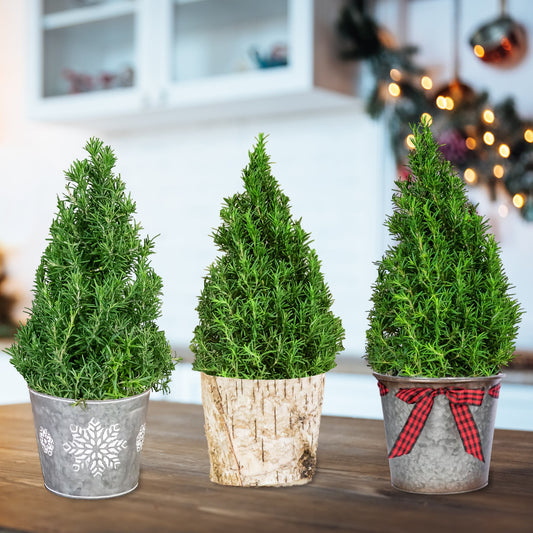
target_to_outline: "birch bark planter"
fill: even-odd
[[[146,416],[150,391],[134,396],[116,400],[88,401],[78,404],[73,400],[49,396],[30,389],[30,397],[45,488],[59,495],[74,498],[92,499],[109,498],[129,493],[137,487],[140,469],[140,458],[144,440]]]
[[[484,488],[488,482],[489,471],[497,403],[502,375],[476,378],[417,378],[395,377],[374,373],[378,381],[382,403],[392,486],[405,491],[430,494],[460,493]]]
[[[316,466],[316,455],[322,404],[325,374],[296,379],[274,380],[251,380],[211,376],[201,373],[201,384],[206,434],[210,459],[210,480],[218,484],[240,486],[284,486],[305,484],[312,480]]]

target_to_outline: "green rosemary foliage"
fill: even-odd
[[[195,329],[191,349],[195,354],[194,369],[212,375],[253,379],[279,379],[309,376],[326,372],[335,366],[335,356],[343,347],[344,332],[340,319],[330,311],[333,300],[320,269],[320,262],[314,249],[310,247],[310,235],[303,230],[299,220],[292,220],[288,196],[283,194],[271,173],[269,157],[265,151],[265,137],[260,133],[255,149],[249,153],[250,163],[243,171],[245,191],[226,199],[220,213],[223,224],[213,233],[214,242],[222,253],[209,268],[198,304],[199,324]]]
[[[91,158],[74,162],[66,173],[67,183],[66,192],[58,202],[57,214],[51,225],[48,242],[36,274],[33,303],[27,323],[19,328],[15,342],[9,350],[11,361],[32,389],[51,395],[79,400],[95,400],[126,397],[140,393],[150,388],[166,390],[174,364],[169,343],[154,321],[160,316],[162,282],[150,265],[149,256],[153,253],[154,239],[139,237],[141,226],[132,219],[136,208],[121,179],[112,172],[116,160],[111,148],[94,138],[89,140],[85,148]]]
[[[499,256],[499,247],[489,229],[489,224],[468,201],[464,184],[441,154],[427,123],[413,128],[415,149],[409,155],[411,174],[409,180],[396,182],[397,190],[393,197],[394,212],[385,223],[395,241],[378,263],[378,274],[372,298],[373,307],[369,315],[370,325],[367,331],[367,361],[376,372],[394,375],[434,377],[485,376],[496,374],[512,358],[521,312],[519,305],[509,292],[510,286]]]

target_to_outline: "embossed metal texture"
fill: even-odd
[[[134,490],[138,484],[141,455],[146,427],[146,415],[150,391],[134,396],[116,400],[94,400],[82,402],[47,395],[29,389],[38,447],[45,487],[58,495],[74,498],[90,499],[109,498],[122,495]]]
[[[374,373],[380,388],[392,486],[404,491],[431,494],[444,494],[474,491],[485,487],[488,482],[498,394],[502,374],[488,377],[462,378],[414,378],[391,376]],[[433,400],[429,404],[429,412],[421,427],[413,423],[418,405],[404,401],[400,390],[413,389],[427,389]],[[451,406],[453,396],[469,396],[468,391],[483,391],[481,405],[465,404],[459,407],[461,415],[454,411],[458,406]],[[470,451],[464,429],[464,418],[468,419],[467,424],[479,438],[482,460]],[[398,441],[408,440],[410,432],[418,435],[410,451],[394,457]]]

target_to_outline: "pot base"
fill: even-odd
[[[480,490],[488,486],[488,482],[480,486],[464,490],[444,492],[444,491],[433,492],[412,490],[407,489],[397,486],[391,482],[392,487],[397,490],[405,493],[435,496],[438,495],[446,495],[463,494]]]
[[[120,493],[106,495],[86,496],[82,496],[62,493],[51,488],[44,483],[45,488],[52,493],[59,496],[68,498],[73,499],[92,500],[107,499],[118,497],[126,495],[134,491],[138,487],[138,483],[130,489]]]

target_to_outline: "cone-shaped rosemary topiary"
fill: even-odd
[[[406,181],[396,181],[398,189],[393,196],[394,212],[385,223],[395,241],[378,263],[378,274],[372,298],[373,308],[369,313],[370,326],[367,332],[367,361],[375,372],[392,375],[431,377],[467,377],[494,375],[512,358],[521,313],[518,302],[509,294],[510,287],[499,256],[499,247],[489,229],[488,222],[478,214],[467,198],[464,184],[441,154],[428,125],[425,123],[413,128],[415,149],[409,155],[411,175]]]
[[[310,236],[291,215],[288,197],[283,194],[270,169],[269,157],[265,151],[265,137],[260,133],[255,149],[249,153],[250,163],[243,171],[245,191],[226,199],[220,213],[223,224],[213,233],[214,242],[222,253],[209,268],[198,304],[199,324],[195,329],[191,349],[196,355],[193,369],[217,376],[252,379],[284,379],[316,375],[327,371],[335,366],[335,356],[341,349],[344,332],[340,319],[330,311],[333,300],[320,269],[320,262],[314,249],[310,247]]]
[[[96,400],[126,397],[140,393],[150,388],[166,390],[174,364],[170,347],[163,333],[154,322],[160,314],[162,282],[150,265],[149,257],[153,252],[153,239],[139,237],[141,226],[132,220],[137,206],[125,192],[125,184],[112,171],[116,160],[112,150],[97,139],[91,139],[85,147],[91,158],[75,162],[65,174],[68,182],[63,199],[58,198],[58,213],[51,226],[49,242],[36,273],[33,302],[27,323],[19,328],[15,343],[9,350],[11,361],[33,390],[51,395],[79,400]]]

